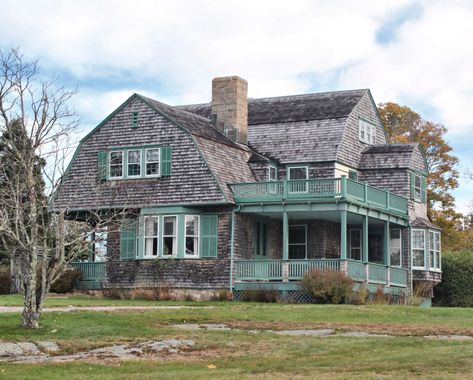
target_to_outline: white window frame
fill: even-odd
[[[289,254],[291,244],[293,246],[300,246],[304,245],[305,247],[305,257],[299,260],[306,260],[307,258],[308,238],[308,228],[307,224],[290,224],[288,227],[288,256]],[[290,243],[290,228],[293,227],[304,227],[305,231],[305,242],[303,243]],[[295,260],[297,259],[292,259]]]
[[[159,257],[160,246],[160,219],[158,215],[147,215],[143,217],[143,259],[155,259]],[[146,232],[146,220],[151,218],[156,220],[157,224],[157,235],[147,235]],[[157,240],[156,254],[148,255],[146,253],[146,239],[148,238],[152,239],[156,238]],[[138,238],[140,234],[138,232],[137,236]]]
[[[360,141],[367,144],[375,144],[376,140],[376,126],[373,124],[363,119],[359,119],[359,141]]]
[[[159,147],[156,147],[152,148],[145,148],[144,151],[144,177],[148,178],[152,178],[161,177],[161,172],[162,168],[161,161],[161,148]],[[155,163],[157,162],[159,166],[159,172],[156,174],[147,175],[147,164],[150,163]],[[149,162],[147,158],[147,152],[151,150],[158,150],[159,154],[158,161],[153,161]]]
[[[184,216],[184,257],[187,258],[199,258],[200,256],[200,230],[201,226],[200,223],[200,216],[198,215],[193,214],[189,214]],[[196,217],[197,219],[197,231],[194,231],[194,235],[187,235],[187,221],[188,217]],[[197,238],[197,244],[195,247],[195,253],[192,255],[188,255],[186,249],[186,242],[188,237]],[[176,234],[177,232],[177,225],[176,227]],[[177,239],[176,242],[177,244]]]
[[[139,148],[135,149],[127,149],[126,152],[126,178],[141,178],[142,176],[142,159],[143,149]],[[136,165],[138,164],[140,169],[140,173],[137,175],[130,175],[129,172],[129,164],[130,166],[129,159],[129,153],[132,152],[139,152],[139,162],[137,163],[132,163],[132,165]]]
[[[426,231],[423,229],[412,229],[411,235],[412,243],[412,267],[413,269],[422,270],[426,270],[427,263],[426,250],[427,250],[426,243]],[[414,233],[416,232],[422,232],[423,236],[423,250],[424,262],[424,266],[415,266],[414,263],[414,251],[419,251],[422,249],[414,247]]]
[[[430,270],[435,271],[441,271],[441,239],[440,232],[431,230],[429,230],[429,262]],[[438,246],[436,246],[435,241],[435,237],[438,236]],[[438,253],[438,261],[435,254]],[[433,266],[430,264],[433,263]]]
[[[354,228],[356,229],[350,229],[349,238],[349,251],[350,257],[348,257],[352,260],[362,261],[363,259],[363,243],[362,238],[363,240],[362,231],[361,229]],[[352,241],[352,233],[354,232],[358,232],[359,234],[359,239],[360,245],[359,247],[353,246]],[[353,259],[352,256],[352,249],[359,249],[360,253],[360,259]]]
[[[401,229],[397,228],[392,228],[391,230],[390,228],[389,239],[389,251],[391,266],[393,267],[397,267],[401,268],[402,266],[403,261],[402,242],[402,233]],[[399,256],[399,265],[393,265],[392,263],[391,256],[392,258],[391,249],[393,248],[399,248],[400,255]],[[392,235],[391,231],[399,231],[399,242],[400,246],[398,247],[394,247],[391,239]]]
[[[290,181],[307,181],[309,178],[309,167],[306,165],[292,165],[287,167],[286,172],[287,170],[286,177],[289,182]],[[304,179],[291,179],[291,170],[294,169],[305,169],[306,174],[306,178]],[[294,194],[303,194],[308,192],[308,184],[309,183],[305,182],[303,188],[294,190],[292,187],[292,185],[288,184],[289,188],[289,193]]]
[[[124,150],[111,150],[108,154],[108,177],[112,180],[118,179],[122,179],[124,178],[125,164],[125,155]],[[121,164],[122,168],[121,172],[121,176],[111,176],[112,171],[111,170],[112,166],[112,162],[111,158],[112,154],[116,154],[114,153],[121,153],[122,158],[122,162]],[[115,165],[113,166],[117,166],[119,165]]]
[[[179,234],[179,229],[178,216],[176,215],[162,215],[162,226],[161,247],[161,253],[160,257],[163,258],[173,258],[177,257],[179,240],[178,238]],[[175,230],[174,235],[166,235],[165,232],[165,218],[175,217]],[[175,238],[175,245],[173,245],[173,252],[169,255],[164,255],[164,250],[165,246],[164,239],[167,237],[171,237]]]
[[[269,165],[268,168],[268,181],[277,181],[277,167],[273,165]],[[272,168],[274,171],[274,178],[271,177],[271,172]]]

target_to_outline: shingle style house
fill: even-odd
[[[301,295],[297,283],[306,271],[314,268],[344,271],[356,281],[372,289],[383,286],[386,292],[409,292],[416,281],[438,282],[441,278],[440,231],[427,217],[425,178],[428,170],[424,155],[418,144],[390,144],[369,89],[256,99],[247,99],[247,82],[239,77],[214,78],[212,85],[212,102],[205,104],[170,106],[137,94],[132,96],[81,141],[55,200],[55,209],[67,209],[71,218],[85,218],[91,211],[125,209],[128,216],[120,225],[110,225],[104,233],[107,243],[105,247],[93,246],[90,262],[75,264],[85,270],[81,287],[116,287],[123,288],[165,286],[202,293],[229,288],[237,298],[245,289],[269,287],[295,298]]]

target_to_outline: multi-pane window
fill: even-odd
[[[441,268],[441,264],[440,259],[441,261],[440,250],[441,250],[440,245],[440,233],[435,231],[430,231],[429,234],[429,244],[430,250],[429,248],[430,260],[430,268],[434,270],[440,270]]]
[[[359,140],[362,142],[369,144],[373,144],[375,143],[376,127],[372,124],[364,120],[359,119]]]
[[[399,229],[391,229],[390,232],[390,260],[391,266],[402,266],[401,259],[401,230]]]
[[[359,229],[353,229],[351,230],[350,231],[350,243],[349,258],[355,260],[361,260],[362,258],[362,231]]]
[[[123,151],[114,151],[110,152],[109,160],[110,164],[110,178],[122,178],[123,176]]]
[[[159,229],[159,218],[156,216],[149,216],[144,218],[144,257],[147,258],[153,257],[157,257],[158,253]]]
[[[289,188],[289,192],[294,193],[304,193],[308,191],[307,185],[307,181],[297,181],[300,180],[308,180],[308,166],[297,166],[295,167],[289,167],[287,176],[290,181],[295,181],[288,183]]]
[[[277,179],[277,171],[276,167],[272,166],[269,166],[268,169],[268,180],[271,181],[276,181]]]
[[[177,216],[163,216],[163,240],[162,257],[169,257],[177,255],[177,239],[176,235],[177,223]]]
[[[425,230],[412,230],[412,239],[413,261],[413,267],[425,268]]]
[[[141,150],[128,150],[127,153],[127,177],[140,177],[141,175]]]
[[[422,193],[421,177],[417,175],[415,175],[414,178],[414,199],[417,201],[421,201]]]
[[[199,217],[195,215],[185,215],[185,255],[191,257],[198,257],[199,253]]]
[[[289,259],[305,259],[307,251],[307,225],[289,225],[289,241],[288,243],[289,247]]]
[[[154,148],[150,149],[146,149],[145,159],[146,159],[145,165],[146,171],[145,173],[147,177],[152,177],[161,175],[160,174],[160,168],[159,164],[160,160],[160,149],[158,148]]]

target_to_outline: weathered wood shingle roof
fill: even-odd
[[[360,169],[368,169],[401,168],[416,169],[425,172],[427,172],[426,164],[418,143],[409,143],[407,144],[390,144],[372,145],[366,148],[362,153],[362,157],[360,161]]]
[[[368,90],[357,90],[330,92],[256,99],[248,99],[248,144],[250,148],[267,157],[281,163],[328,161],[335,161],[343,134],[347,118],[353,109]],[[174,107],[207,118],[211,118],[211,108],[210,103],[190,105]]]

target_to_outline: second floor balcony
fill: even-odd
[[[386,211],[404,216],[408,216],[408,203],[406,198],[378,188],[343,177],[339,178],[331,178],[300,180],[269,181],[261,182],[237,183],[230,185],[234,194],[236,204],[297,202],[304,201],[325,201],[336,200],[352,202],[371,207],[379,208]]]

